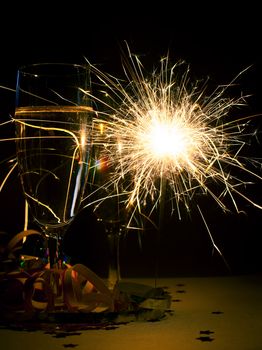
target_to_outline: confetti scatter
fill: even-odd
[[[214,340],[215,339],[208,336],[201,336],[195,339],[202,341],[203,342],[210,342]]]
[[[199,334],[209,335],[215,333],[212,331],[208,330],[204,330],[199,332],[201,333]]]
[[[68,344],[63,344],[63,347],[68,348],[73,348],[77,346],[78,346],[78,344],[74,344],[70,343]]]
[[[210,342],[214,340],[214,338],[213,338],[209,335],[214,334],[214,331],[208,330],[202,330],[198,333],[201,335],[197,338],[196,339],[201,341],[204,342]]]
[[[217,314],[215,315],[223,314],[223,312],[218,310],[216,311],[212,311],[212,314]]]

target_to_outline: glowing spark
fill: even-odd
[[[22,120],[15,118],[13,118],[15,122],[16,122],[29,127],[42,130],[57,131],[64,133],[69,135],[69,137],[74,139],[77,146],[78,148],[79,146],[79,142],[77,137],[74,133],[69,130],[61,128],[47,127],[46,127],[25,122]],[[16,112],[18,116],[19,113],[20,112]],[[49,136],[52,138],[53,138],[53,136]]]
[[[84,130],[81,130],[80,137],[80,143],[81,147],[80,149],[85,147],[86,143],[86,135]]]
[[[44,207],[57,219],[57,223],[60,223],[61,221],[61,220],[55,213],[52,209],[51,207],[40,201],[36,198],[35,198],[26,192],[25,191],[25,196],[31,199],[31,200]]]
[[[183,156],[184,153],[187,152],[187,141],[182,129],[180,130],[172,125],[165,124],[161,122],[154,124],[151,129],[144,139],[145,141],[145,147],[148,147],[148,151],[153,153],[157,157],[161,158],[166,157],[179,157],[179,155]],[[158,141],[161,140],[161,142]]]
[[[16,167],[17,165],[17,163],[15,163],[11,168],[0,185],[0,192],[1,192],[6,182],[13,171]]]
[[[28,220],[29,208],[27,200],[25,200],[24,219],[24,231],[27,231],[28,229]],[[23,244],[24,243],[26,239],[26,235],[23,240]]]
[[[178,63],[170,68],[168,57],[161,61],[160,70],[153,73],[149,79],[145,78],[141,62],[129,52],[130,63],[126,63],[123,67],[127,78],[126,84],[108,74],[102,72],[93,66],[92,68],[106,92],[103,97],[91,96],[102,106],[98,113],[100,117],[97,123],[105,135],[103,142],[98,131],[94,136],[94,145],[104,143],[106,156],[114,169],[111,180],[116,186],[122,177],[126,177],[126,190],[129,194],[126,206],[137,207],[139,211],[151,201],[152,205],[151,213],[166,193],[172,201],[172,211],[176,210],[179,218],[181,218],[181,203],[190,211],[192,197],[198,191],[211,197],[224,210],[229,210],[227,198],[229,198],[235,209],[240,212],[235,196],[236,194],[262,210],[262,206],[249,199],[240,189],[250,182],[241,177],[241,173],[251,176],[258,180],[262,179],[259,175],[246,168],[245,163],[245,158],[240,155],[242,149],[245,145],[244,132],[248,123],[246,118],[229,119],[232,108],[246,105],[244,96],[234,99],[224,97],[225,91],[232,85],[234,81],[223,87],[217,87],[209,97],[205,95],[206,84],[200,88],[197,84],[190,86],[187,69],[180,79],[176,73],[183,65]],[[116,152],[116,141],[119,145],[119,151]]]

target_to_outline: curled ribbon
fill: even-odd
[[[55,311],[82,312],[110,312],[114,311],[114,294],[107,287],[101,278],[83,264],[77,264],[72,266],[68,265],[64,269],[47,268],[43,265],[31,271],[27,271],[21,268],[1,274],[0,279],[0,314],[2,313],[4,317],[11,318],[18,315],[24,319],[30,319],[42,313],[46,313]],[[18,245],[24,237],[34,234],[41,235],[38,231],[31,230],[21,232],[11,239],[6,248],[6,254],[8,258],[14,259],[16,251],[20,248]]]
[[[104,283],[102,279],[97,276],[94,272],[87,267],[81,264],[77,264],[73,266],[66,269],[64,273],[64,281],[63,286],[64,290],[65,302],[69,310],[73,310],[75,309],[84,312],[89,312],[114,311],[114,301],[113,296],[111,292]]]

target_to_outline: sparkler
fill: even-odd
[[[100,122],[107,131],[107,137],[104,141],[106,154],[114,169],[109,186],[118,184],[123,178],[127,179],[125,191],[129,195],[125,203],[127,208],[134,208],[142,215],[150,203],[148,219],[159,206],[161,218],[165,201],[170,200],[172,204],[172,214],[176,213],[180,220],[182,216],[182,206],[191,211],[193,196],[198,193],[208,195],[224,211],[230,211],[232,206],[238,213],[242,210],[239,206],[237,197],[242,198],[253,206],[262,210],[262,206],[247,196],[244,189],[246,185],[262,180],[261,176],[247,166],[247,159],[240,154],[246,144],[247,137],[252,136],[246,132],[250,120],[253,116],[232,118],[232,110],[246,105],[246,97],[230,98],[225,96],[227,91],[245,70],[226,86],[218,86],[210,95],[206,95],[207,84],[200,85],[190,81],[188,65],[182,75],[178,74],[183,66],[183,61],[171,66],[168,55],[160,61],[160,67],[147,77],[141,61],[128,50],[128,59],[124,61],[123,67],[126,78],[125,82],[92,66],[93,71],[103,87],[102,91],[104,97],[91,96],[102,106],[100,113],[101,118]],[[116,153],[116,145],[110,141],[116,139],[119,149]],[[99,138],[94,137],[94,144],[102,142]],[[204,220],[203,213],[198,205],[201,216]],[[253,166],[257,162],[254,158]]]

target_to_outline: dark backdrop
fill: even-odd
[[[228,9],[228,3],[213,4],[209,7],[199,2],[194,6],[189,3],[183,4],[165,2],[142,6],[141,2],[132,2],[115,5],[111,2],[105,4],[82,1],[75,1],[71,3],[45,1],[34,5],[16,4],[6,4],[5,10],[1,10],[0,33],[0,85],[14,89],[17,69],[20,65],[44,61],[61,61],[81,63],[86,59],[115,75],[123,74],[121,66],[121,48],[126,40],[134,53],[139,54],[144,65],[150,71],[162,57],[168,54],[174,62],[183,59],[190,65],[193,78],[199,79],[210,77],[210,87],[228,83],[240,72],[250,66],[249,70],[237,80],[236,94],[249,95],[248,106],[243,112],[252,114],[261,113],[262,109],[261,82],[262,75],[261,34],[258,5],[233,5]],[[121,246],[122,275],[153,275],[158,264],[158,273],[164,275],[186,274],[187,275],[261,272],[260,234],[261,230],[261,211],[243,203],[246,214],[223,214],[219,208],[203,200],[202,207],[207,219],[213,237],[231,269],[230,271],[221,256],[213,250],[209,235],[194,206],[190,215],[185,215],[180,222],[175,215],[172,219],[167,215],[160,242],[156,239],[156,232],[150,227],[142,234],[142,250],[137,234],[130,233],[122,239]],[[92,212],[85,210],[79,214],[69,230],[65,244],[69,254],[73,257],[73,261],[82,261],[101,274],[105,273],[107,249],[105,235],[102,226],[97,224]],[[17,175],[15,172],[0,195],[0,229],[12,236],[23,228],[23,201]],[[7,120],[14,110],[14,93],[0,88],[0,114],[1,122]],[[14,144],[1,142],[1,160],[14,152]],[[262,204],[261,184],[257,183],[252,189],[254,198]],[[255,157],[260,157],[262,147],[258,144],[250,150]],[[12,127],[1,127],[1,137],[12,134]],[[260,118],[256,118],[255,130],[260,140]],[[4,173],[1,163],[1,180]]]

